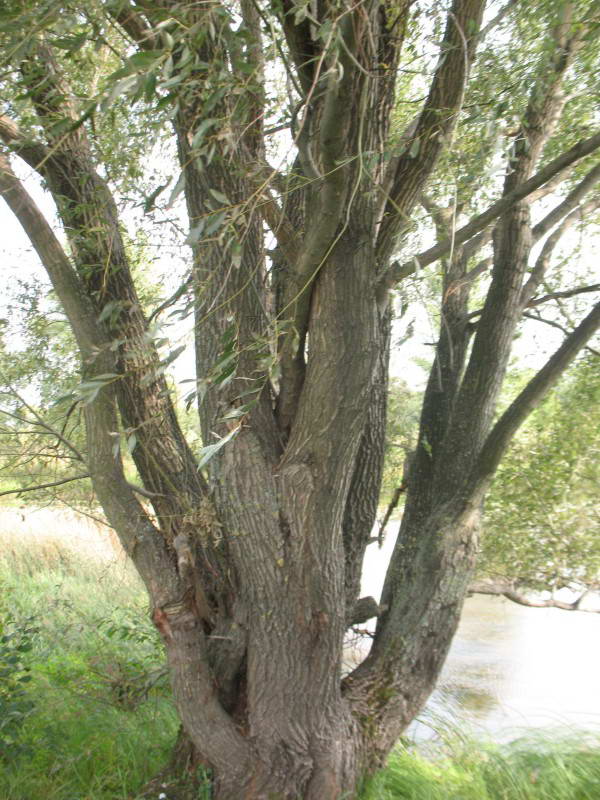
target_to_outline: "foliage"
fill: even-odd
[[[32,618],[20,621],[15,620],[4,606],[0,610],[0,759],[14,758],[21,750],[20,734],[28,716],[34,712],[35,704],[28,690],[28,685],[32,678],[28,661],[38,630],[34,623],[36,619]]]
[[[438,753],[429,758],[407,749],[398,748],[390,759],[389,766],[370,783],[364,794],[364,800],[556,800],[590,800],[596,796],[600,782],[600,762],[595,742],[583,743],[569,740],[553,742],[539,739],[525,739],[501,748],[484,742],[456,737],[447,744],[443,754]]]
[[[9,2],[0,13],[0,81],[6,106],[0,111],[0,191],[35,248],[65,312],[80,356],[81,376],[69,375],[67,407],[46,402],[39,386],[7,387],[11,467],[32,482],[20,493],[91,479],[99,504],[142,576],[152,604],[152,618],[168,652],[175,703],[196,755],[210,767],[215,792],[225,800],[246,794],[337,798],[356,784],[369,756],[382,760],[432,688],[454,633],[475,564],[482,502],[510,440],[599,327],[598,285],[583,285],[560,254],[561,238],[588,225],[600,206],[600,138],[587,105],[598,63],[595,4],[545,0],[534,13],[512,1],[484,24],[485,0],[452,0],[452,5],[414,2],[264,2],[158,3],[95,0],[91,3]],[[400,533],[388,570],[381,604],[367,603],[378,619],[369,656],[339,683],[343,636],[360,610],[360,567],[372,533],[382,481],[393,292],[413,305],[424,296],[433,357],[415,441],[391,442],[413,450]],[[130,621],[100,626],[102,659],[88,664],[112,704],[132,713],[157,689],[144,657],[157,641]],[[515,337],[531,317],[564,333],[563,343],[501,416],[495,413]],[[178,414],[171,371],[193,335],[195,373],[187,366],[185,404],[197,406],[200,434]],[[33,349],[21,381],[44,370],[40,358],[54,346],[34,308]],[[49,216],[30,190],[22,169],[31,170],[55,202]],[[395,440],[413,401],[404,386],[405,403],[392,409]],[[77,662],[65,669],[71,685],[86,688],[88,668]],[[128,660],[114,650],[120,636],[138,653]],[[555,300],[559,311],[539,316]],[[47,223],[61,223],[61,239]],[[147,291],[151,276],[161,292]]]
[[[168,687],[156,673],[163,659],[162,647],[144,609],[145,595],[136,575],[121,562],[92,559],[77,551],[77,525],[71,525],[71,544],[61,531],[64,543],[60,550],[15,540],[2,531],[3,554],[0,558],[0,580],[5,598],[10,596],[13,621],[7,629],[14,637],[0,646],[0,668],[4,671],[8,656],[18,651],[20,662],[26,658],[27,673],[13,671],[10,676],[3,675],[0,691],[3,712],[27,700],[27,707],[19,707],[18,730],[4,728],[10,719],[2,713],[0,732],[3,754],[10,731],[10,758],[0,763],[0,782],[3,800],[26,800],[47,796],[57,800],[85,797],[101,800],[126,799],[159,770],[173,741],[177,725]],[[19,675],[29,677],[21,696]]]
[[[597,356],[589,354],[576,365],[565,382],[534,413],[513,444],[499,470],[486,505],[485,526],[479,569],[484,573],[512,578],[534,589],[558,589],[571,584],[596,587],[600,578],[600,519],[597,502],[600,485],[600,376]]]

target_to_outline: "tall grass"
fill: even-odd
[[[148,617],[146,593],[120,550],[101,528],[79,523],[75,517],[40,515],[43,525],[18,517],[0,514],[0,623],[9,639],[0,649],[0,669],[7,664],[17,679],[26,675],[32,680],[0,684],[0,700],[18,710],[12,739],[0,723],[0,800],[122,800],[134,798],[142,785],[161,769],[172,747],[178,725],[162,665],[162,648]],[[444,738],[444,744],[426,755],[402,746],[394,752],[387,768],[370,780],[360,800],[600,800],[600,742],[528,740],[497,748],[458,735],[456,730]],[[20,663],[11,666],[5,655],[18,650]]]
[[[90,526],[62,516],[53,522],[46,512],[42,517],[46,525],[29,532],[26,526],[0,530],[0,619],[9,634],[28,629],[31,648],[22,657],[31,679],[25,686],[30,709],[21,715],[17,740],[0,736],[0,800],[115,800],[129,797],[161,768],[172,746],[178,723],[162,670],[162,648],[148,617],[147,599],[141,583],[119,550],[97,529],[95,546]]]
[[[364,791],[362,800],[600,800],[600,741],[584,743],[569,739],[553,741],[538,736],[500,747],[471,740],[465,741],[455,733],[447,744],[446,751],[427,758],[411,750],[399,747],[390,758],[388,767],[372,779]]]

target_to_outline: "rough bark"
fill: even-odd
[[[265,78],[259,5],[242,0],[245,39],[236,38],[236,19],[220,4],[116,3],[107,12],[145,54],[168,46],[178,95],[173,120],[191,235],[199,416],[205,446],[232,435],[203,472],[182,434],[133,281],[114,197],[94,158],[93,131],[78,120],[76,99],[52,45],[34,36],[20,75],[40,138],[31,142],[8,117],[0,118],[0,135],[9,148],[42,175],[54,198],[70,245],[67,254],[3,156],[0,160],[0,190],[32,241],[74,330],[81,356],[83,377],[103,384],[85,407],[87,467],[96,495],[148,587],[154,622],[164,641],[175,701],[183,726],[178,752],[211,772],[215,800],[334,800],[355,795],[361,775],[379,765],[431,692],[452,640],[475,561],[482,499],[491,475],[515,430],[600,324],[596,307],[494,425],[495,408],[517,323],[547,264],[528,274],[531,241],[565,222],[598,177],[595,166],[563,204],[532,229],[526,197],[600,145],[597,135],[572,148],[532,176],[564,103],[560,86],[584,34],[568,37],[570,5],[554,34],[558,52],[541,66],[499,202],[449,237],[454,213],[431,205],[441,243],[420,261],[445,256],[439,342],[423,405],[418,447],[407,477],[406,509],[380,603],[359,596],[361,564],[375,519],[384,454],[391,314],[388,287],[407,270],[390,266],[391,256],[456,125],[477,42],[484,0],[453,0],[431,89],[412,130],[411,148],[387,158],[396,73],[411,4],[318,5],[320,36],[311,17],[295,20],[292,3],[274,7],[272,18],[285,38],[283,55],[297,101],[291,124],[298,156],[287,176],[266,164],[264,134]],[[372,617],[379,619],[370,655],[342,681],[343,638],[348,626]],[[469,291],[480,268],[471,261],[490,240],[494,222],[491,288],[475,323],[468,312]],[[127,484],[113,434],[123,429],[137,434],[133,457],[154,514],[150,514]],[[201,150],[196,138],[210,102],[211,151]],[[263,247],[265,223],[278,243],[271,264]],[[236,69],[249,77],[245,93],[235,92]],[[207,220],[220,221],[208,236],[199,235]],[[56,122],[68,123],[67,134],[56,135]]]

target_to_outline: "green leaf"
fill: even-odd
[[[172,351],[161,361],[161,366],[165,367],[169,365],[176,360],[179,355],[187,348],[185,344],[176,348]]]
[[[185,187],[185,175],[183,171],[182,171],[172,191],[167,204],[166,208],[170,209],[173,205],[178,196],[182,193]]]
[[[200,219],[197,225],[191,228],[186,238],[185,243],[191,246],[197,243],[200,239],[202,235],[205,226],[206,220],[204,219]]]
[[[209,236],[220,228],[227,216],[227,211],[221,211],[207,216],[207,223],[205,231],[205,235]]]
[[[218,123],[218,119],[214,118],[208,118],[201,121],[192,139],[191,145],[192,149],[197,149],[201,143],[205,135],[209,129]]]
[[[129,58],[127,62],[132,69],[139,70],[146,69],[153,66],[156,62],[162,58],[164,54],[164,50],[153,50],[151,51],[144,51],[136,53]]]
[[[198,469],[200,469],[206,465],[214,456],[217,453],[239,432],[241,426],[238,426],[233,429],[224,437],[214,444],[201,448],[198,454],[199,458],[198,463]]]
[[[219,191],[211,188],[209,191],[214,198],[219,202],[225,205],[232,205],[226,195]]]

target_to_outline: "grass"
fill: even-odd
[[[399,746],[391,757],[387,768],[370,781],[361,800],[598,800],[600,796],[600,741],[585,743],[573,740],[551,741],[539,736],[500,747],[462,738],[455,732],[446,744],[445,751],[429,758]]]
[[[118,547],[102,529],[68,516],[24,513],[0,511],[0,735],[0,800],[123,800],[134,797],[141,786],[159,771],[169,755],[178,725],[163,672],[157,666],[162,660],[161,646],[149,620],[145,591]],[[573,741],[523,740],[501,748],[467,739],[454,732],[429,756],[400,746],[391,757],[389,765],[368,783],[360,800],[600,800],[600,741]]]
[[[8,519],[13,529],[0,531],[0,619],[4,624],[4,634],[13,637],[5,644],[4,661],[9,661],[23,631],[27,631],[25,648],[13,673],[31,679],[10,691],[10,680],[0,691],[0,703],[15,715],[15,734],[0,727],[0,800],[116,800],[129,797],[164,764],[172,746],[178,725],[163,672],[156,667],[162,662],[161,646],[149,618],[144,589],[121,553],[99,527],[95,532],[75,518],[62,515],[53,522],[46,512],[40,515],[43,525],[33,523],[34,531],[29,530],[32,521]],[[0,519],[6,525],[6,512]]]

